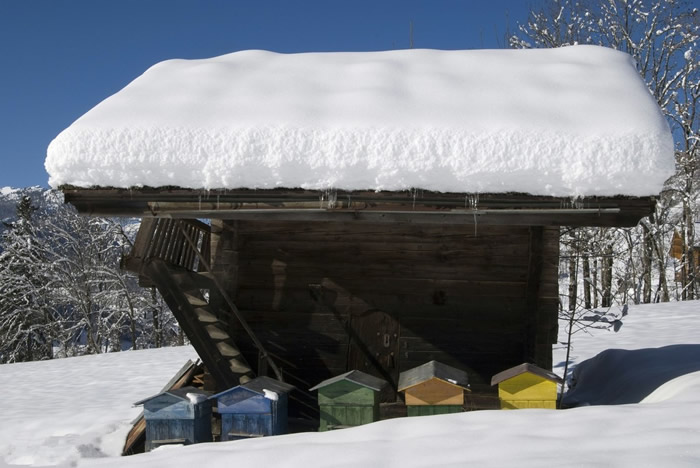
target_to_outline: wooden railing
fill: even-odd
[[[132,251],[122,260],[122,268],[138,273],[141,286],[153,286],[156,281],[150,277],[159,262],[149,265],[152,260],[157,259],[171,268],[180,268],[193,272],[205,272],[212,273],[210,262],[211,227],[195,219],[143,218]],[[210,280],[230,309],[231,313],[238,321],[258,349],[260,362],[268,364],[279,380],[283,380],[282,374],[233,301],[231,297],[215,275],[210,275]],[[172,287],[166,286],[165,290],[175,290],[177,285]],[[147,274],[150,267],[151,275]],[[169,275],[169,268],[165,268]]]
[[[146,261],[156,258],[161,260],[174,267],[178,267],[191,271],[202,271],[206,269],[199,258],[209,258],[211,238],[210,227],[206,224],[194,219],[143,218],[142,222],[131,252],[123,261],[123,268],[140,273],[141,268]],[[192,242],[187,242],[188,237]]]

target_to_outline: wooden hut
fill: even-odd
[[[293,386],[262,375],[243,384],[212,396],[210,399],[216,401],[218,411],[221,416],[221,440],[224,441],[255,437],[278,435],[287,433],[288,421],[288,393],[294,390]]]
[[[527,361],[551,369],[552,346],[557,336],[559,226],[632,226],[654,210],[654,196],[673,167],[671,137],[663,117],[625,54],[601,48],[573,47],[541,51],[393,51],[377,53],[284,55],[251,50],[204,61],[178,61],[159,64],[73,124],[51,143],[46,164],[53,185],[62,187],[66,199],[85,215],[142,217],[141,229],[123,267],[140,274],[142,284],[156,286],[222,391],[246,382],[256,375],[269,375],[306,390],[316,382],[356,369],[390,382],[382,400],[396,403],[399,373],[434,359],[469,372],[472,391],[493,394],[489,378],[501,370]],[[317,419],[315,395],[305,390],[290,394],[290,410],[298,417]],[[624,89],[624,99],[609,99],[600,90]],[[646,164],[616,163],[642,157]]]
[[[694,245],[688,245],[683,236],[676,230],[674,230],[669,255],[673,258],[677,260],[675,271],[675,281],[685,284],[692,278],[696,278],[700,269],[700,244]],[[695,223],[695,231],[700,227],[700,223]]]
[[[398,390],[404,393],[408,416],[414,416],[444,414],[460,412],[464,411],[464,394],[468,389],[468,376],[466,372],[441,363],[436,361],[431,361],[417,367],[400,373]]]
[[[182,388],[166,391],[139,401],[133,405],[144,405],[144,418],[146,422],[146,437],[145,450],[149,451],[163,445],[181,444],[186,445],[212,441],[211,417],[212,419],[211,403],[207,400],[210,394],[193,387],[182,387]]]
[[[491,383],[498,386],[499,397],[502,409],[539,408],[556,409],[557,393],[557,385],[563,382],[561,378],[552,372],[529,363],[524,363],[494,375]]]
[[[324,431],[362,425],[377,421],[380,419],[379,403],[380,392],[388,382],[360,371],[354,370],[326,380],[311,388],[310,391],[318,390],[318,403],[320,410],[320,420],[319,431]]]

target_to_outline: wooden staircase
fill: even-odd
[[[215,275],[211,273],[209,264],[210,236],[209,226],[197,220],[187,219],[143,218],[132,250],[122,261],[122,268],[138,274],[142,285],[156,287],[159,291],[219,388],[223,390],[249,381],[255,374],[228,332],[229,324],[223,317],[232,315],[226,311],[212,310],[205,291],[218,291],[229,305],[233,316],[237,318],[258,348],[262,361],[268,362],[281,380],[281,375],[234,305],[226,291],[222,288]]]

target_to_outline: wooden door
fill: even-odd
[[[348,370],[356,369],[386,380],[389,384],[382,394],[382,401],[395,401],[398,378],[398,370],[400,325],[392,316],[385,312],[377,309],[371,309],[364,312],[352,315],[350,323],[350,342],[348,354]]]

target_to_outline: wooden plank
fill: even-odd
[[[403,295],[385,290],[375,292],[360,291],[355,295],[347,293],[343,294],[332,291],[324,292],[324,305],[340,316],[348,315],[353,311],[358,311],[374,308],[394,312],[404,317],[424,316],[434,318],[455,318],[471,313],[491,314],[498,316],[524,310],[524,295],[519,297],[477,296],[467,294],[441,295],[439,288],[423,291],[412,291]],[[253,311],[268,311],[265,313],[293,313],[306,314],[315,313],[318,303],[312,298],[308,287],[295,289],[284,288],[284,293],[278,300],[274,300],[274,291],[263,287],[247,288],[238,291],[236,300],[242,309]],[[558,301],[558,294],[554,299]]]
[[[509,244],[513,241],[518,244],[527,240],[527,227],[485,226],[481,228],[458,226],[446,226],[416,225],[394,226],[363,224],[333,223],[322,223],[317,225],[305,223],[282,222],[248,222],[240,221],[240,233],[251,241],[270,242],[279,242],[318,241],[332,243],[339,242],[349,244],[361,243],[376,250],[391,250],[396,248],[395,244],[420,247],[425,246],[447,245],[464,246],[487,243]]]
[[[540,364],[536,351],[537,335],[540,328],[538,310],[539,304],[540,288],[543,280],[542,273],[542,257],[541,253],[544,240],[544,235],[542,227],[530,227],[530,233],[531,235],[529,245],[530,258],[527,277],[528,279],[526,297],[527,311],[523,337],[525,362]]]
[[[325,258],[329,262],[345,264],[350,267],[357,266],[358,259],[363,258],[372,262],[374,267],[380,266],[385,263],[402,266],[418,266],[439,269],[466,267],[520,267],[525,272],[528,264],[527,241],[518,246],[509,247],[496,243],[475,245],[470,248],[452,248],[445,245],[413,250],[397,243],[382,245],[383,250],[372,250],[370,241],[366,244],[340,243],[329,243],[314,241],[297,241],[294,246],[290,241],[281,240],[277,242],[270,241],[262,242],[245,242],[241,245],[239,257],[241,264],[251,268],[267,268],[273,260],[302,267],[324,267],[318,263]],[[550,256],[549,261],[554,263],[555,257]]]
[[[437,291],[442,291],[448,297],[456,297],[475,298],[499,296],[505,298],[524,298],[526,293],[526,283],[522,281],[478,281],[419,278],[403,278],[375,276],[370,282],[365,278],[334,279],[348,295],[380,294],[389,291],[397,295],[416,296],[428,294],[432,296]],[[239,287],[239,292],[247,289],[270,290],[278,289],[285,291],[302,291],[308,294],[309,284],[320,283],[329,278],[321,276],[308,277],[304,278],[296,277],[287,277],[283,284],[275,283],[274,278],[266,275],[254,276],[246,276],[242,271]],[[353,294],[356,290],[359,294]]]
[[[177,210],[188,208],[179,214],[186,218],[225,217],[219,210],[200,210],[202,200],[211,205],[207,208],[221,207],[223,203],[263,203],[277,208],[301,203],[322,206],[320,195],[324,192],[315,191],[279,189],[267,190],[218,190],[204,192],[200,190],[151,188],[129,189],[79,189],[71,187],[62,187],[66,200],[76,206],[81,213],[95,215],[149,216],[166,212],[177,217]],[[437,210],[448,208],[461,208],[466,206],[468,194],[460,193],[438,193],[422,191],[406,192],[371,192],[365,191],[351,192],[337,191],[337,206],[343,208],[347,199],[347,206],[356,209],[375,209],[388,206],[394,209],[412,210],[431,208]],[[615,223],[636,224],[637,220],[653,211],[655,200],[651,197],[589,197],[577,200],[576,205],[585,209],[596,208],[621,208],[619,216],[606,217],[602,216],[578,217],[581,222],[592,226]],[[479,194],[479,208],[499,208],[503,209],[532,208],[555,209],[572,206],[571,199],[521,194]],[[572,225],[576,224],[554,214],[549,221],[557,225]],[[504,224],[518,224],[511,221]]]
[[[180,210],[149,207],[145,212],[131,214],[138,216],[168,217],[174,219],[203,218],[215,218],[228,220],[314,222],[338,222],[410,224],[459,225],[471,225],[556,226],[564,225],[568,226],[633,227],[641,217],[634,214],[622,213],[617,209],[609,209],[610,213],[597,210],[528,210],[482,210],[474,213],[460,210],[453,212],[408,211],[404,212],[388,211],[350,211],[273,209],[265,210]],[[122,212],[99,211],[89,213],[98,216],[116,216]]]
[[[369,258],[357,257],[357,264],[343,263],[332,263],[302,266],[291,263],[278,262],[274,267],[252,268],[245,264],[240,264],[241,287],[251,287],[275,284],[279,290],[279,286],[295,288],[303,287],[311,283],[318,283],[327,278],[338,284],[347,285],[355,290],[364,290],[357,285],[358,281],[367,283],[375,279],[384,282],[391,281],[393,285],[403,281],[430,281],[434,282],[469,281],[508,283],[525,283],[527,279],[527,271],[524,266],[512,265],[478,265],[466,264],[462,267],[435,265],[420,262],[395,264],[380,262],[374,265]]]

